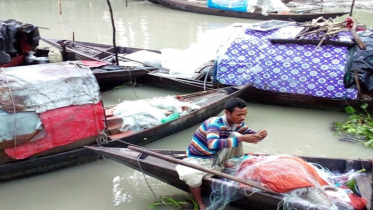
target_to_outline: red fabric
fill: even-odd
[[[20,56],[16,56],[12,58],[11,58],[10,62],[4,64],[0,64],[0,67],[6,68],[7,67],[11,67],[18,66],[22,64],[24,59],[24,55],[18,55]]]
[[[105,121],[103,105],[101,102],[95,104],[90,104],[78,106],[70,106],[47,111],[39,115],[43,125],[46,135],[40,139],[14,147],[5,149],[5,153],[9,156],[15,159],[23,159],[47,150],[64,145],[90,137],[97,136],[105,127]]]
[[[82,60],[82,63],[90,68],[100,67],[103,66],[107,65],[107,63],[98,61],[94,61]]]
[[[350,200],[349,204],[352,205],[355,210],[358,210],[365,209],[365,208],[367,204],[367,200],[363,198],[358,196],[353,193],[352,192],[349,187],[342,185],[339,187],[343,189],[349,189],[347,190],[351,192],[349,193],[347,193],[351,201]]]
[[[347,17],[349,18],[346,18],[347,23],[346,26],[347,28],[351,29],[353,25],[353,19],[351,17]]]
[[[27,53],[27,52],[32,50],[32,48],[28,42],[27,43],[27,38],[25,34],[22,34],[21,38],[20,39],[21,46],[22,50],[22,53]]]
[[[301,164],[306,171],[308,171],[309,175],[322,185],[327,185],[328,183],[321,178],[313,167],[305,161],[299,158],[295,157],[288,156],[284,156],[278,158],[271,161],[267,161],[263,164],[259,164],[251,166],[253,171],[248,172],[250,173],[244,174],[240,173],[248,166],[262,161],[266,157],[255,158],[249,159],[244,162],[240,167],[238,173],[242,177],[246,177],[252,180],[260,182],[263,186],[273,190],[277,192],[282,193],[290,191],[299,188],[315,186],[305,177],[302,177],[302,173],[299,173],[299,164]],[[284,160],[285,158],[287,163],[284,167]],[[280,173],[273,173],[273,171],[277,171]]]
[[[367,200],[352,193],[349,193],[348,196],[350,197],[351,201],[349,203],[352,205],[355,210],[360,210],[365,208],[367,204]]]

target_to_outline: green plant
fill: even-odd
[[[120,89],[124,89],[126,86],[126,84],[122,84],[124,85],[117,86],[113,89],[115,90]]]
[[[347,138],[353,141],[358,142],[362,142],[368,147],[373,149],[373,121],[370,115],[367,110],[368,104],[365,103],[360,106],[364,110],[365,114],[361,113],[357,114],[355,109],[353,107],[349,106],[345,108],[345,111],[350,114],[349,120],[343,123],[334,123],[334,127],[338,135],[344,138]]]
[[[151,203],[149,207],[149,210],[152,210],[156,208],[157,206],[164,205],[176,207],[178,209],[187,209],[187,206],[191,203],[188,201],[178,201],[175,199],[171,197],[164,196],[160,196],[160,200],[155,202]],[[194,201],[192,197],[191,197],[193,205],[193,210],[198,210],[198,204]]]

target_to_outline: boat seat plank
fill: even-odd
[[[362,175],[355,177],[355,179],[362,197],[366,199],[367,199],[367,209],[369,210],[371,209],[372,195],[372,185],[370,177],[373,175],[370,173]]]

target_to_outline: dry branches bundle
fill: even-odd
[[[356,33],[357,22],[355,18],[350,17],[338,23],[334,23],[332,19],[327,19],[320,17],[304,23],[304,29],[294,38],[299,39],[303,39],[307,37],[317,38],[321,40],[320,41],[317,47],[321,45],[324,40],[330,39],[336,36],[340,32],[346,31],[350,31],[354,38],[357,43],[361,49],[365,49],[365,44],[361,41],[359,37]]]

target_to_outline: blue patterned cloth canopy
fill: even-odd
[[[331,98],[356,99],[358,91],[352,88],[346,89],[343,82],[344,71],[347,60],[348,49],[344,46],[340,46],[322,45],[316,49],[317,45],[283,44],[271,44],[268,38],[275,38],[276,34],[279,30],[286,31],[286,27],[266,32],[250,30],[243,30],[241,34],[232,39],[219,53],[216,79],[222,84],[235,85],[254,83],[254,87],[260,89]],[[345,32],[338,34],[340,40],[350,39],[350,34]],[[294,30],[294,26],[289,26],[288,30]]]

